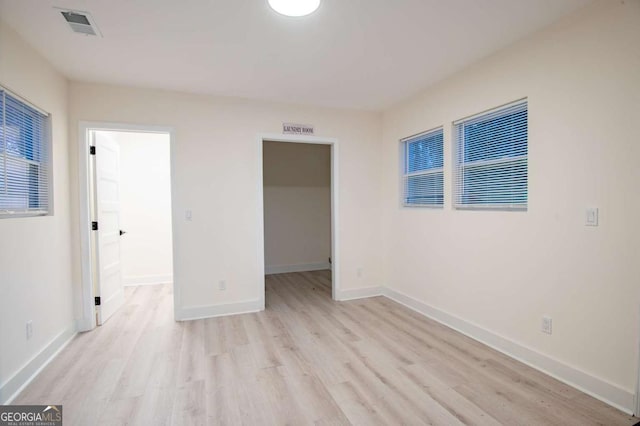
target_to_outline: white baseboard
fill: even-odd
[[[123,277],[123,282],[124,286],[131,286],[150,285],[165,284],[173,282],[173,276],[170,274],[166,275],[154,275],[132,276],[127,276]]]
[[[58,354],[76,335],[75,323],[74,323],[54,338],[37,354],[21,368],[21,369],[5,382],[0,385],[0,405],[5,405],[10,403]]]
[[[181,321],[194,320],[215,317],[241,314],[257,312],[263,310],[262,302],[257,299],[248,301],[216,305],[191,306],[180,309],[176,316],[176,320]]]
[[[368,287],[341,291],[337,299],[343,301],[383,295],[421,314],[426,316],[546,374],[629,414],[633,414],[635,407],[635,397],[634,393],[587,373],[488,330],[480,326],[436,308],[395,290],[383,287]],[[58,354],[76,335],[76,327],[74,323],[57,336],[10,378],[0,385],[0,405],[9,404]],[[177,320],[190,320],[255,312],[261,311],[263,307],[259,299],[241,302],[217,305],[193,306],[181,309],[177,316]]]
[[[477,325],[443,311],[397,291],[385,287],[383,292],[385,296],[453,329],[546,374],[629,414],[634,412],[634,393],[575,368],[571,366],[490,331]]]
[[[372,297],[379,296],[383,295],[384,289],[379,286],[377,287],[372,287],[353,289],[344,290],[340,291],[336,296],[338,301],[345,301],[366,298]]]
[[[84,332],[92,330],[95,326],[91,320],[91,318],[79,318],[75,320],[75,328],[77,332]]]
[[[279,265],[265,266],[265,275],[298,272],[305,272],[323,270],[331,270],[331,264],[327,262],[316,262],[318,263],[313,263],[290,265]]]

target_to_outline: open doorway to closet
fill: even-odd
[[[267,295],[272,294],[272,300],[284,300],[288,297],[321,297],[329,300],[335,297],[335,224],[335,183],[333,178],[335,147],[332,143],[313,142],[264,138],[262,142],[262,183],[263,205],[265,286]],[[268,296],[265,304],[268,310],[270,301]]]
[[[83,231],[83,292],[85,300],[85,320],[84,329],[90,329],[105,322],[127,303],[137,292],[165,298],[169,304],[173,305],[173,254],[171,200],[171,171],[170,132],[102,126],[85,130],[87,155],[86,168],[86,212],[81,212],[81,216],[88,215],[88,232]],[[140,286],[158,286],[151,290],[137,291]],[[88,307],[92,300],[94,307]]]

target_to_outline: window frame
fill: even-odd
[[[445,146],[444,135],[444,126],[440,126],[400,139],[401,175],[401,190],[400,188],[401,197],[400,201],[402,207],[411,208],[420,208],[443,209],[445,204],[445,187],[444,183],[445,173],[445,159],[444,150]],[[438,168],[426,169],[412,172],[408,172],[409,166],[409,144],[437,133],[442,134],[442,166]],[[442,176],[442,203],[407,203],[407,178],[415,176],[423,176],[438,175]]]
[[[44,116],[43,121],[44,123],[42,137],[38,146],[42,153],[43,157],[41,161],[22,159],[26,164],[32,164],[37,166],[39,171],[43,171],[47,185],[44,191],[38,188],[37,195],[39,199],[39,209],[28,210],[20,209],[13,210],[9,209],[3,209],[0,205],[0,220],[4,219],[36,217],[53,216],[54,212],[53,183],[52,130],[52,115],[43,109],[1,84],[0,85],[0,97],[2,97],[3,107],[3,113],[0,117],[0,126],[5,127],[4,120],[6,116],[6,95],[10,96],[14,100],[27,107]],[[0,162],[5,161],[7,154],[4,149],[0,149]],[[4,145],[4,140],[0,137],[0,146]],[[46,203],[46,208],[41,207]],[[38,184],[42,181],[39,178]],[[45,200],[44,204],[41,200]]]
[[[529,207],[529,176],[528,172],[529,164],[529,119],[528,115],[529,111],[528,99],[527,97],[454,121],[451,128],[452,132],[453,166],[453,184],[452,188],[453,196],[453,207],[458,210],[479,210],[502,211],[527,211]],[[492,119],[498,119],[509,114],[508,110],[522,106],[527,113],[526,126],[526,155],[522,155],[495,159],[470,161],[465,163],[462,159],[464,158],[464,131],[460,132],[460,127],[475,122],[479,119],[495,115]],[[526,182],[526,201],[522,203],[513,203],[471,204],[461,202],[464,195],[464,169],[480,168],[484,166],[516,164],[524,160],[527,173]],[[500,115],[501,111],[506,114]]]

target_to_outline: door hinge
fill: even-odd
[[[100,306],[101,304],[101,299],[99,296],[94,298],[95,300],[94,299],[95,303],[95,306]]]
[[[89,150],[90,155],[96,155],[96,147],[94,146],[90,146],[90,152]]]
[[[98,230],[98,223],[97,221],[93,221],[91,224],[91,229],[94,231]]]

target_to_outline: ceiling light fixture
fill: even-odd
[[[309,15],[318,9],[321,0],[268,0],[270,7],[277,12],[285,16],[298,17]]]

